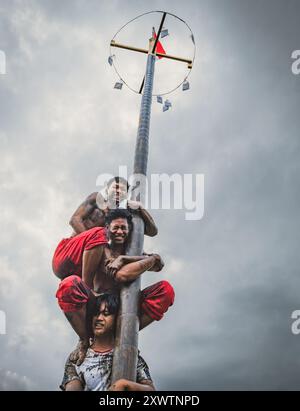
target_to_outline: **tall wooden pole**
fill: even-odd
[[[146,190],[145,181],[147,170],[149,135],[150,120],[152,97],[155,61],[156,56],[187,63],[190,70],[192,67],[192,60],[176,56],[157,53],[156,48],[167,13],[163,12],[162,18],[156,38],[151,38],[148,50],[118,43],[113,40],[111,42],[111,46],[143,53],[148,53],[146,71],[146,73],[140,88],[139,93],[141,94],[144,88],[142,97],[138,130],[135,150],[134,165],[134,173],[135,179],[133,187],[136,180],[140,184],[138,198],[133,191],[131,199],[140,201],[144,203]],[[112,373],[112,383],[122,378],[136,381],[136,373],[138,353],[138,339],[139,323],[138,312],[140,293],[140,278],[130,284],[123,286],[120,293],[121,300],[121,304],[117,321],[116,345],[114,353]],[[127,255],[141,255],[143,251],[144,233],[144,222],[137,214],[133,214],[133,231],[131,237],[131,241],[127,250]],[[139,176],[144,176],[144,179],[140,179]]]
[[[117,322],[116,344],[114,352],[112,375],[112,383],[121,378],[125,378],[136,382],[136,373],[138,353],[138,334],[139,326],[138,311],[140,292],[140,278],[129,285],[124,285],[120,291],[121,304]],[[155,54],[152,54],[154,40],[150,39],[149,53],[147,59],[144,93],[142,97],[138,130],[135,150],[134,165],[134,176],[141,175],[146,176],[147,170],[149,134],[151,107],[155,61]],[[128,255],[141,255],[143,251],[144,235],[144,222],[136,213],[133,217],[133,230],[130,243],[127,252]],[[131,199],[137,199],[144,202],[145,194],[145,185],[142,181],[139,189],[140,197]]]

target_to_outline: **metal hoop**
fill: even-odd
[[[165,13],[168,15],[172,16],[185,24],[190,32],[192,41],[194,45],[194,52],[192,60],[193,64],[195,59],[196,53],[196,47],[194,39],[194,35],[189,25],[182,19],[174,14],[167,12],[166,12],[159,10],[153,10],[155,11],[151,11],[141,14],[134,18],[129,21],[120,28],[115,34],[112,39],[113,41],[119,33],[128,25],[139,18],[149,14],[156,13]],[[164,96],[172,93],[180,87],[181,87],[183,83],[187,80],[190,75],[191,71],[191,69],[190,69],[188,74],[187,75],[180,84],[171,90],[167,92],[163,93],[153,94],[151,95],[155,97],[160,96]],[[112,65],[116,73],[121,81],[132,91],[137,94],[141,94],[137,90],[133,89],[122,77],[118,71],[115,65],[113,59],[112,61]],[[110,45],[110,56],[112,56],[112,48]]]

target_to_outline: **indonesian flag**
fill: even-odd
[[[155,52],[161,53],[162,54],[166,54],[166,53],[161,43],[160,44],[160,40],[159,42],[158,40]],[[152,30],[152,35],[155,40],[157,37],[154,26]],[[157,56],[158,59],[164,58],[161,56]]]

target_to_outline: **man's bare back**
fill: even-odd
[[[99,209],[97,203],[97,199],[98,193],[94,192],[88,196],[84,202],[78,207],[72,216],[70,220],[70,224],[74,230],[73,236],[90,229],[96,227],[103,227],[105,224],[105,212]]]

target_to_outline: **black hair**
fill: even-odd
[[[128,182],[125,178],[118,176],[116,176],[112,178],[107,182],[107,188],[109,188],[111,184],[113,184],[115,182],[118,184],[122,183],[127,186],[127,190],[128,190],[130,186]]]
[[[101,308],[102,303],[105,303],[109,314],[115,314],[118,312],[119,304],[119,295],[114,293],[110,293],[106,292],[107,293],[103,293],[96,297],[96,301],[94,313],[95,316],[100,314],[99,313]]]
[[[126,209],[118,208],[112,210],[106,215],[105,220],[106,225],[108,225],[114,220],[118,218],[123,218],[127,220],[129,226],[131,227],[132,225],[132,216],[130,212]]]

